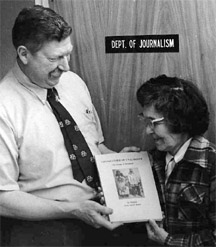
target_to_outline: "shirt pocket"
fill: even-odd
[[[85,126],[89,124],[96,124],[96,123],[93,111],[89,108],[86,108],[82,110],[81,120],[81,124]]]
[[[178,199],[178,219],[180,220],[195,221],[200,221],[206,219],[207,213],[207,205],[206,201],[208,200],[208,190],[207,186],[205,186],[194,184],[182,184],[181,186],[182,188],[179,194]]]

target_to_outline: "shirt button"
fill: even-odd
[[[95,161],[94,157],[90,157],[90,160],[93,164]]]
[[[87,176],[87,180],[88,182],[92,182],[93,181],[93,177],[91,176]]]

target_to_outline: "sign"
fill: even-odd
[[[105,45],[106,53],[151,53],[172,52],[179,52],[179,35],[175,34],[171,35],[150,35],[128,36],[109,36],[105,37]]]

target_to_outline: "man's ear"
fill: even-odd
[[[17,48],[17,52],[18,56],[24,65],[26,65],[28,62],[29,50],[24,46],[20,46]]]

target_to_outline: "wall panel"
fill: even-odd
[[[14,46],[13,48],[12,39],[12,28],[14,24],[15,20],[15,19],[22,8],[26,7],[30,7],[34,5],[34,0],[0,0],[0,53],[0,79],[1,79],[5,76],[8,71],[14,64],[16,57],[16,52]]]

